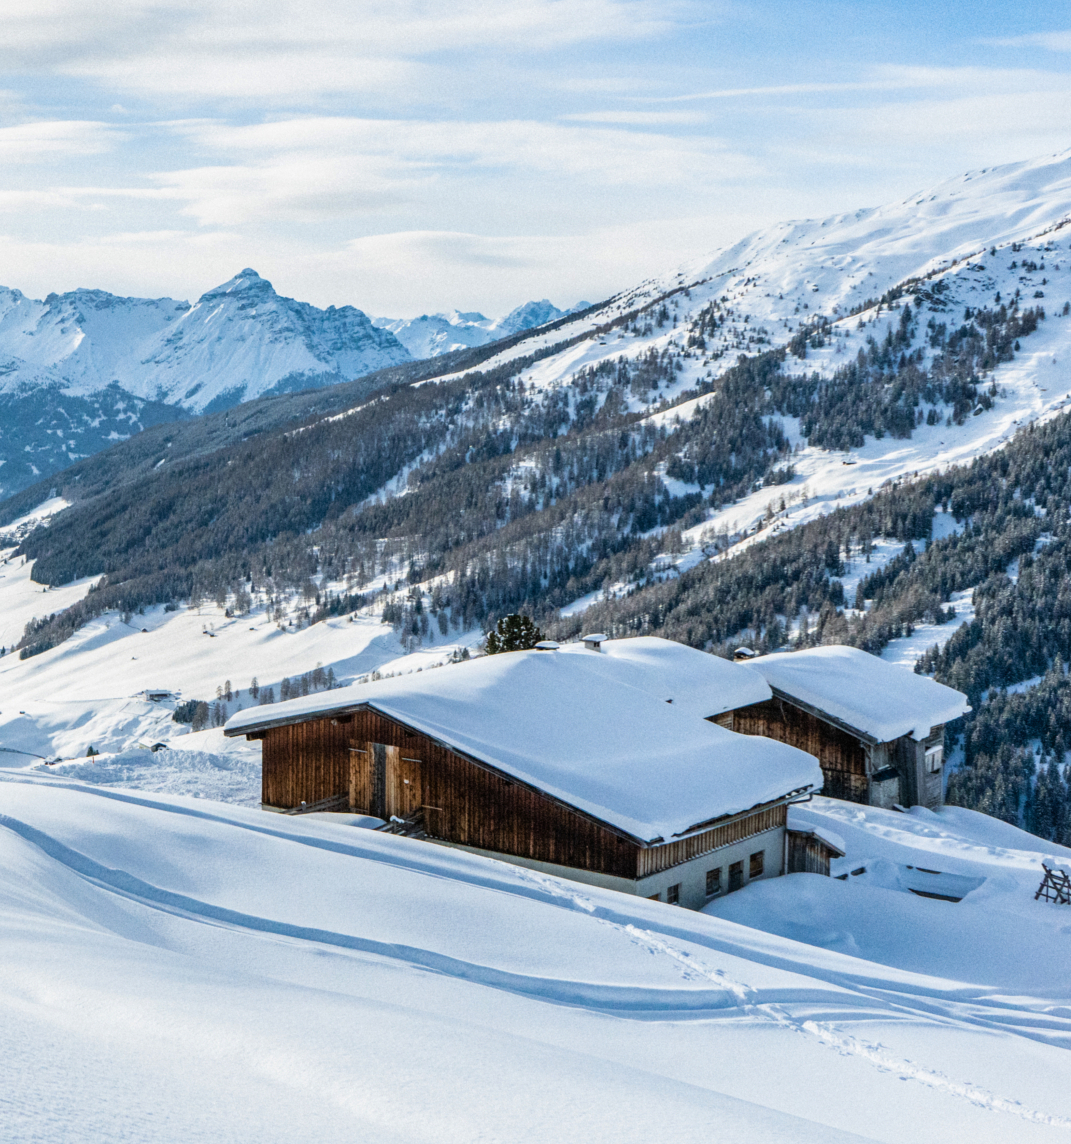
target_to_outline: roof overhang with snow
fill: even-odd
[[[637,685],[652,670],[649,656],[674,655],[673,648],[623,648],[607,655],[609,644],[646,644],[646,640],[604,642],[602,652],[586,649],[506,653],[240,712],[226,724],[226,735],[262,734],[276,727],[370,709],[585,813],[646,845],[684,836],[724,818],[821,788],[822,776],[816,758],[775,740],[734,734],[696,715],[689,702],[670,703]],[[709,661],[715,658],[683,647],[683,651]],[[718,660],[731,673],[743,670]],[[760,678],[762,697],[771,694]]]
[[[920,742],[934,730],[972,710],[963,693],[885,661],[858,648],[834,645],[762,656],[748,662],[748,667],[764,677],[776,694],[838,724],[871,744],[890,742],[907,735]]]

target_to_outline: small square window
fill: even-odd
[[[680,883],[669,886],[667,889],[667,902],[671,904],[679,904]]]
[[[749,879],[753,879],[762,876],[764,871],[764,850],[750,855],[749,866]]]
[[[721,892],[721,868],[708,870],[706,874],[706,894],[708,897],[713,896]]]
[[[943,763],[943,746],[939,745],[926,750],[925,754],[926,770],[930,773],[936,773],[941,770]]]

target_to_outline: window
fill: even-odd
[[[649,896],[647,900],[659,901],[661,900],[661,896],[660,892]]]
[[[732,863],[729,867],[729,891],[731,892],[740,889],[743,884],[743,861]]]
[[[940,771],[943,764],[943,746],[938,745],[927,749],[925,753],[926,769],[928,773],[936,773]]]
[[[670,904],[679,904],[680,883],[669,886],[667,889],[667,902]]]
[[[706,874],[706,895],[710,897],[720,893],[722,888],[721,883],[721,868],[708,870]]]
[[[762,876],[764,871],[764,851],[760,851],[750,855],[749,864],[749,879],[757,878]]]

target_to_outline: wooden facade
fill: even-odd
[[[786,831],[787,857],[787,873],[814,873],[829,876],[831,860],[836,857],[843,857],[843,853],[818,836],[812,831],[790,830]]]
[[[404,818],[416,810],[424,811],[424,829],[429,837],[454,844],[635,881],[689,861],[711,851],[785,825],[788,797],[708,824],[686,837],[651,846],[479,761],[367,707],[270,727],[251,736],[263,740],[262,802],[267,808],[288,809],[345,794],[351,810],[385,819]]]
[[[636,876],[643,877],[674,866],[736,842],[740,842],[768,830],[784,827],[787,819],[787,806],[782,804],[736,818],[722,826],[698,833],[677,841],[639,850]]]
[[[861,803],[869,803],[868,752],[860,739],[784,699],[776,698],[765,702],[738,709],[733,714],[732,729],[739,733],[769,737],[804,750],[819,760],[825,781],[822,793],[830,797]]]
[[[915,741],[909,734],[889,743],[879,743],[775,690],[772,700],[737,709],[715,721],[739,733],[769,737],[804,750],[818,758],[824,777],[823,795],[839,799],[890,808],[896,805],[922,805],[934,810],[943,805],[943,777],[940,764],[935,770],[926,764],[934,750],[943,750],[944,726],[935,727],[924,741]]]

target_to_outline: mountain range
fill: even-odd
[[[16,290],[0,287],[0,493],[8,494],[151,425],[231,407],[261,397],[333,385],[392,366],[470,346],[479,346],[563,316],[549,301],[526,303],[498,322],[476,314],[435,315],[412,320],[371,320],[355,306],[319,308],[278,295],[267,280],[248,268],[191,304],[184,301],[118,297],[103,291],[81,289],[35,301]]]
[[[463,349],[477,347],[551,322],[589,308],[592,304],[583,300],[567,310],[560,310],[547,300],[525,302],[501,319],[490,319],[478,312],[460,312],[456,310],[408,319],[374,318],[373,326],[391,331],[417,361]]]

